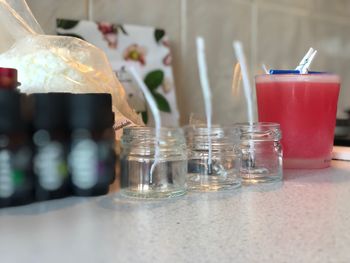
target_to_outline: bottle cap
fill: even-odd
[[[67,109],[66,105],[69,94],[67,93],[39,93],[31,95],[34,100],[34,111],[33,124],[35,129],[43,129],[51,131],[62,131],[67,129]]]
[[[87,129],[93,131],[98,131],[113,127],[114,123],[114,115],[112,111],[112,99],[110,94],[100,93],[92,93],[90,94],[70,94],[68,101],[69,115],[68,114],[69,127],[72,129]]]
[[[0,67],[0,89],[15,89],[19,84],[17,81],[17,70],[12,68],[6,68]]]

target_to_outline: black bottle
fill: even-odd
[[[0,89],[0,207],[22,205],[30,203],[34,201],[34,181],[31,164],[32,160],[32,151],[28,128],[24,119],[23,106],[23,101],[27,97],[18,93],[12,89]]]
[[[112,111],[112,102],[110,94],[71,94],[69,97],[69,126],[71,130],[71,145],[68,160],[72,186],[74,194],[80,196],[89,196],[102,195],[108,193],[109,185],[114,181],[115,175],[115,165],[116,161],[114,147],[115,136],[113,128],[114,122],[114,115]]]
[[[67,128],[67,110],[66,103],[68,94],[64,93],[41,93],[31,95],[34,107],[33,126],[34,129],[32,138],[35,149],[35,154],[33,160],[33,168],[35,175],[35,194],[36,200],[40,201],[61,198],[71,195],[71,190],[67,162],[67,153],[69,146],[69,132]]]

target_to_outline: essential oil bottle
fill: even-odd
[[[108,193],[109,185],[114,181],[116,160],[114,146],[115,135],[113,129],[114,119],[114,115],[112,111],[112,102],[110,94],[70,94],[68,102],[68,107],[69,111],[68,118],[69,126],[71,133],[71,144],[68,159],[72,185],[74,194],[80,196],[89,196],[102,195]]]
[[[69,145],[69,133],[67,127],[67,120],[66,103],[68,94],[64,93],[45,93],[41,94],[32,94],[34,112],[33,117],[33,124],[34,130],[32,138],[35,148],[35,155],[33,161],[33,167],[35,175],[35,192],[36,200],[40,201],[61,198],[71,195],[70,187],[70,183],[67,164],[67,153]]]
[[[32,159],[32,150],[28,133],[28,128],[23,118],[22,109],[22,99],[26,99],[24,95],[21,95],[12,89],[0,89],[0,207],[23,205],[33,202],[34,198],[34,193],[33,176],[31,163]]]

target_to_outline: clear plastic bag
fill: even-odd
[[[2,32],[5,37],[2,41],[8,45],[13,45],[0,55],[0,66],[16,68],[18,70],[19,82],[21,82],[20,91],[24,93],[51,92],[90,93],[109,93],[112,95],[114,112],[116,116],[116,126],[120,127],[131,124],[142,124],[142,120],[129,106],[126,99],[125,91],[113,72],[106,56],[104,52],[98,48],[80,39],[71,37],[44,35],[43,31],[35,19],[25,1],[26,0],[0,0],[0,20]],[[0,48],[6,49],[3,44]]]

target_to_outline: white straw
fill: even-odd
[[[297,70],[301,71],[314,51],[314,50],[311,46],[310,49],[308,51],[304,56],[297,67],[294,69]]]
[[[160,112],[157,106],[156,102],[151,93],[142,80],[136,71],[134,67],[128,67],[128,70],[132,76],[143,93],[150,108],[155,122],[156,139],[155,148],[155,158],[154,162],[151,167],[150,172],[151,177],[150,178],[150,183],[152,183],[152,178],[153,172],[157,163],[160,161],[158,161],[159,155],[159,147],[160,135],[161,123]]]
[[[240,64],[241,68],[242,75],[243,81],[244,92],[247,104],[248,112],[248,120],[251,125],[254,121],[253,111],[252,92],[251,86],[250,84],[246,61],[242,45],[243,44],[239,41],[234,41],[233,43],[233,47],[237,58]]]
[[[303,74],[307,74],[310,67],[317,53],[317,50],[314,50],[314,51],[311,55],[307,60],[307,61],[301,70],[302,75]]]
[[[264,69],[265,74],[269,74],[269,72],[265,64],[263,62],[262,67],[263,71]]]
[[[210,88],[209,83],[206,61],[205,56],[205,48],[204,39],[201,37],[197,37],[196,41],[197,53],[197,59],[201,85],[204,99],[206,115],[207,119],[208,141],[208,146],[209,150],[208,155],[208,171],[209,175],[212,171],[211,172],[212,156],[212,147],[211,134],[212,112],[212,103],[211,99],[212,97]]]
[[[91,21],[93,20],[93,0],[88,0],[87,7],[88,5],[88,20]]]

